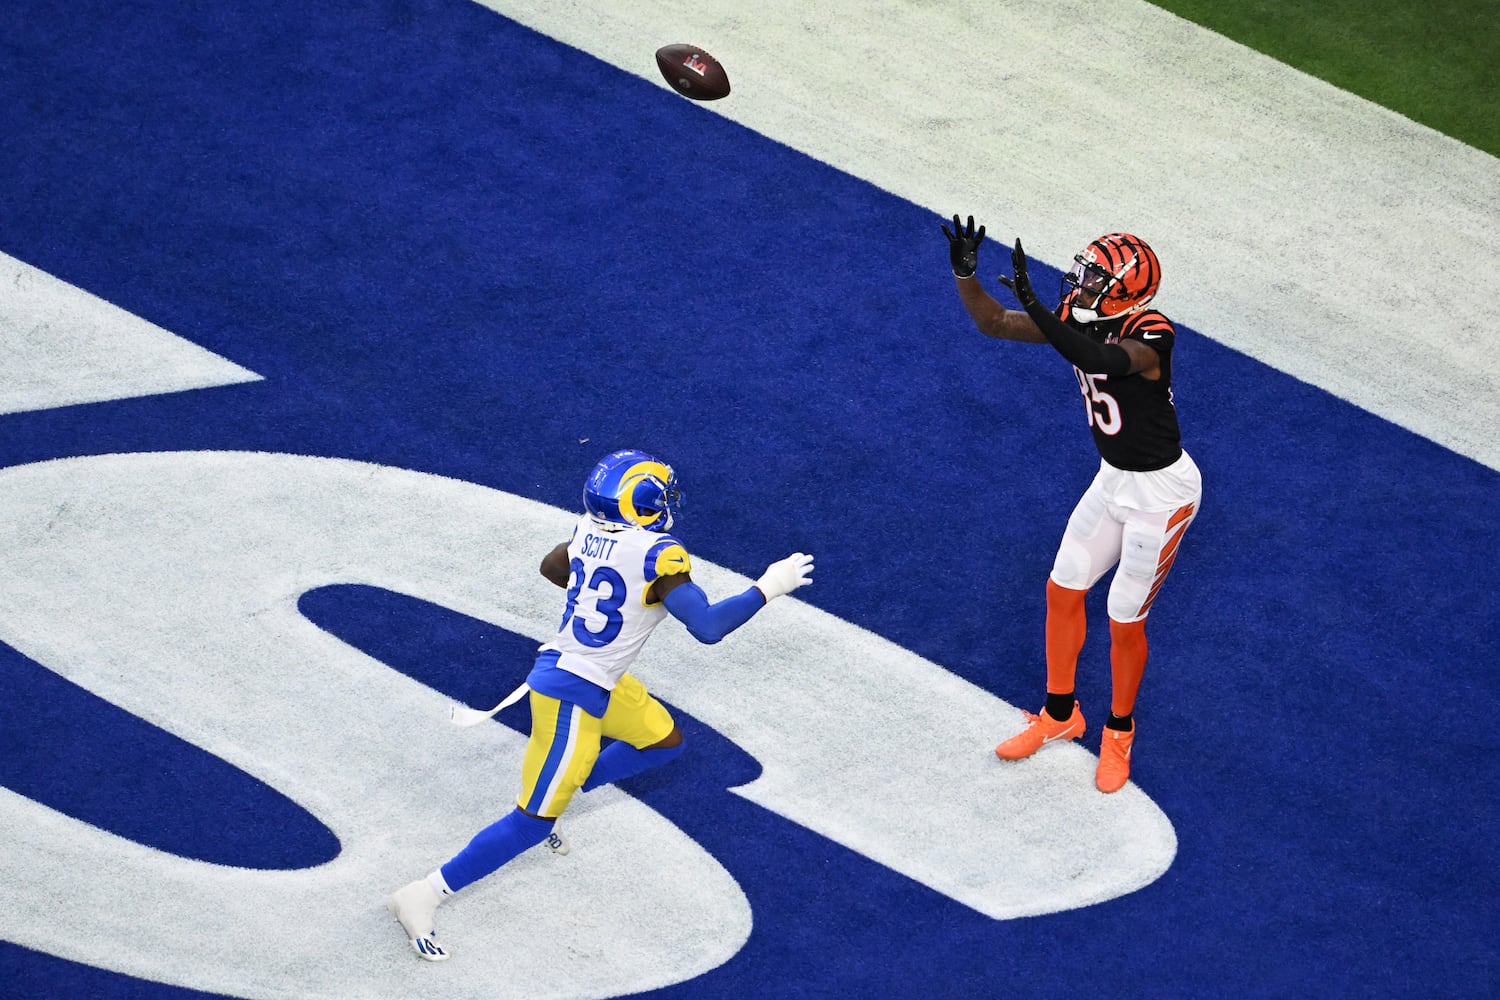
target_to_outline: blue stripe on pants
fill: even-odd
[[[570,702],[559,702],[551,746],[535,782],[532,793],[525,807],[527,812],[534,814],[542,813],[546,804],[547,793],[564,761],[572,731],[574,704]]]

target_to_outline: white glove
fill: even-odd
[[[770,565],[756,583],[767,603],[776,598],[787,594],[812,581],[810,575],[814,569],[813,556],[801,553],[794,554]]]

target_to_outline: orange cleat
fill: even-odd
[[[1110,793],[1117,791],[1125,785],[1129,777],[1131,752],[1135,732],[1134,728],[1127,732],[1104,728],[1096,774],[1096,786],[1101,792]]]
[[[1018,760],[1031,756],[1046,744],[1058,741],[1077,739],[1085,733],[1085,721],[1076,701],[1068,721],[1058,721],[1043,711],[1037,715],[1026,711],[1027,726],[1020,733],[1001,743],[995,750],[997,757],[1004,760]]]

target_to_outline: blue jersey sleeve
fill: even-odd
[[[690,633],[701,642],[708,644],[716,643],[750,619],[765,603],[764,597],[755,586],[735,596],[710,604],[704,591],[695,582],[689,581],[676,586],[667,596],[664,603],[669,613],[683,623]]]

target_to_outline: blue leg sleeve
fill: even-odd
[[[526,814],[518,808],[482,830],[474,836],[466,847],[441,867],[442,876],[451,890],[455,892],[490,874],[527,849],[542,842],[554,826],[554,821],[536,818]]]
[[[616,782],[669,762],[681,753],[685,743],[669,748],[640,750],[623,741],[615,741],[601,752],[592,771],[581,788],[586,792],[603,785]]]

